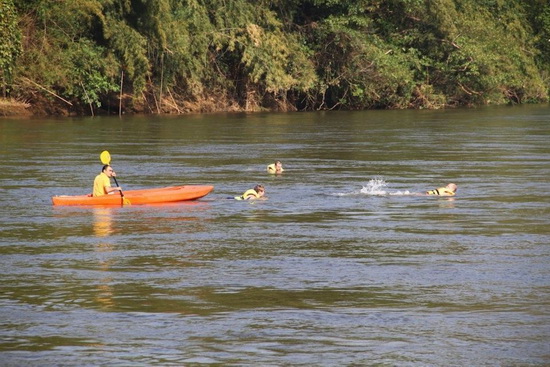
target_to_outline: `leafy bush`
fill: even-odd
[[[18,17],[12,0],[0,0],[0,69],[2,72],[0,75],[0,79],[3,87],[2,94],[5,98],[9,91],[9,85],[12,83],[15,64],[17,58],[21,51],[21,32],[18,26]]]
[[[126,104],[141,99],[154,101],[159,112],[172,109],[163,105],[170,95],[170,105],[180,112],[179,104],[185,110],[243,109],[252,110],[267,108],[290,109],[437,108],[452,105],[540,102],[548,100],[550,73],[550,7],[546,1],[495,0],[190,0],[0,0],[0,64],[5,95],[10,84],[14,93],[30,101],[41,93],[71,99],[76,106],[99,105],[101,100],[119,100],[119,83],[124,72],[123,90]]]

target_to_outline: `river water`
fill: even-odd
[[[0,120],[0,201],[0,366],[186,366],[190,365],[335,366],[535,366],[550,365],[550,182],[550,109],[548,105],[431,111],[388,111],[233,114],[166,117],[154,116]],[[100,168],[99,153],[109,149],[118,181],[125,190],[186,184],[213,184],[214,191],[198,201],[170,205],[109,207],[52,207],[51,196],[88,193]],[[248,202],[229,200],[260,182],[266,187],[267,200]],[[453,182],[459,186],[456,198],[415,195]],[[286,171],[280,176],[267,175],[266,165],[280,159]]]

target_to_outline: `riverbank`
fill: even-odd
[[[0,116],[29,116],[33,114],[29,108],[32,106],[28,103],[23,102],[12,99],[8,99],[0,98]]]
[[[133,100],[130,95],[123,95],[121,105],[116,98],[106,99],[101,107],[86,105],[74,104],[57,96],[49,99],[36,94],[33,100],[28,102],[22,102],[12,98],[0,98],[0,117],[17,116],[27,117],[32,116],[85,116],[131,114],[181,115],[185,114],[227,112],[257,112],[269,110],[273,112],[288,111],[297,111],[291,104],[271,103],[268,108],[263,108],[257,103],[248,103],[242,107],[235,101],[228,100],[222,96],[209,98],[193,102],[184,100],[180,98],[176,98],[171,94],[162,98],[157,98],[152,93],[143,94],[144,98],[137,100]]]
[[[31,102],[24,102],[11,98],[0,98],[0,117],[59,116],[71,116],[128,115],[147,115],[151,114],[164,115],[205,114],[228,112],[285,112],[298,111],[290,104],[273,102],[269,104],[269,108],[262,108],[258,103],[250,103],[243,107],[236,103],[221,98],[217,99],[213,98],[196,102],[191,102],[164,98],[160,100],[153,98],[145,98],[139,101],[132,101],[130,96],[124,95],[120,111],[118,104],[109,103],[101,108],[92,108],[88,109],[84,106],[75,106],[54,100],[41,99]],[[410,109],[454,109],[458,106],[439,104],[428,107]]]

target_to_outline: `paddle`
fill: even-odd
[[[111,157],[109,152],[105,150],[100,155],[100,159],[103,165],[104,164],[110,164],[111,158]],[[122,190],[119,190],[123,205],[131,205],[131,201],[124,197]],[[120,187],[115,176],[113,178],[117,187]]]

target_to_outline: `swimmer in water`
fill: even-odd
[[[239,200],[243,200],[258,199],[264,196],[265,192],[265,189],[263,185],[259,184],[260,185],[256,185],[253,189],[250,189],[246,191],[240,196],[234,197],[234,199]]]
[[[427,190],[426,195],[449,196],[454,196],[456,193],[457,189],[457,185],[453,183],[449,183],[447,186],[428,191]]]
[[[267,169],[268,173],[273,174],[279,174],[283,172],[285,170],[282,168],[282,164],[281,161],[276,161],[276,162],[267,166]]]

